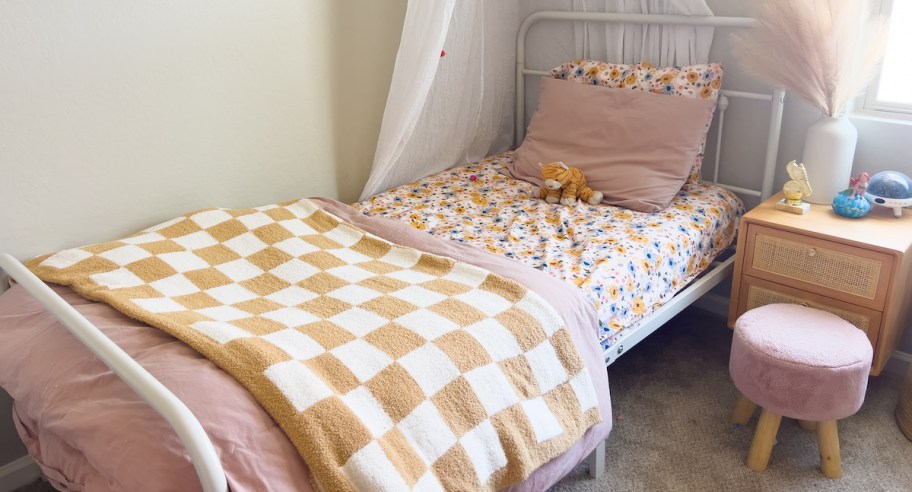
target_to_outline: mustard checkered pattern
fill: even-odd
[[[108,303],[128,315],[162,329],[195,348],[243,384],[281,426],[307,463],[319,488],[330,490],[495,490],[523,480],[536,468],[569,448],[600,417],[593,385],[564,323],[550,305],[520,284],[472,265],[393,244],[343,222],[306,199],[244,210],[207,209],[183,216],[120,240],[62,251],[34,259],[27,265],[44,281],[69,285],[84,296]]]

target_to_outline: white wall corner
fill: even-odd
[[[0,467],[0,492],[11,492],[17,488],[28,484],[42,476],[41,470],[37,463],[30,457],[26,455]]]

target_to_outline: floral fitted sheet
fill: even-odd
[[[631,326],[670,299],[708,266],[734,240],[738,220],[743,211],[743,204],[735,195],[719,187],[705,183],[687,183],[666,209],[655,213],[644,213],[602,204],[593,206],[578,203],[574,206],[552,205],[531,196],[531,184],[502,175],[498,170],[513,158],[513,152],[509,151],[477,162],[453,168],[398,187],[352,205],[363,214],[403,220],[415,227],[442,238],[470,244],[519,261],[576,285],[595,304],[599,317],[599,337],[604,351],[614,344],[624,328]]]

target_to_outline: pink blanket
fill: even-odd
[[[80,490],[198,490],[197,476],[179,440],[167,423],[76,340],[18,285],[0,297],[0,384],[15,398],[14,416],[21,438],[46,475],[58,488]],[[67,288],[55,286],[55,290],[178,396],[200,420],[221,457],[231,490],[310,490],[307,468],[286,436],[240,384],[189,347],[161,331],[128,318],[108,306],[83,299]],[[364,217],[342,203],[324,199],[317,201],[328,211],[376,235],[404,245],[469,262],[521,282],[550,302],[564,317],[595,384],[604,421],[590,429],[573,448],[543,466],[514,490],[541,490],[555,483],[607,436],[612,426],[607,377],[595,331],[596,319],[594,309],[572,286],[557,281],[545,274],[465,245],[441,241],[397,221]]]

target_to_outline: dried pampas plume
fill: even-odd
[[[875,69],[882,59],[886,45],[886,20],[881,16],[874,17],[868,0],[765,0],[757,3],[755,16],[760,25],[740,35],[732,35],[733,50],[749,72],[771,80],[798,94],[830,116],[841,115],[850,99],[863,90],[874,75]]]

